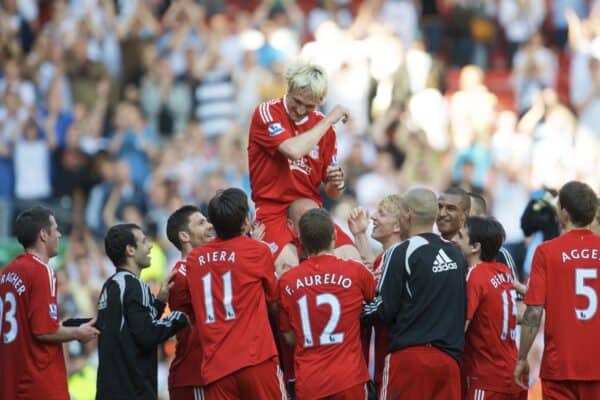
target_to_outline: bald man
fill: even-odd
[[[294,238],[294,242],[301,260],[303,258],[298,237],[299,227],[299,222],[301,218],[308,210],[318,208],[320,207],[314,200],[307,198],[301,198],[292,202],[288,209],[288,213],[287,224]],[[361,261],[361,257],[358,250],[345,233],[342,233],[341,229],[336,223],[335,228],[335,234],[336,242],[333,254],[343,259],[352,259],[357,261]],[[283,270],[276,271],[279,273],[285,272],[285,266]],[[292,265],[288,267],[295,267]]]
[[[441,398],[451,400],[459,400],[461,396],[459,362],[464,346],[464,330],[466,303],[466,278],[467,264],[459,248],[432,232],[438,210],[438,199],[432,191],[424,188],[415,188],[405,193],[402,197],[405,218],[401,219],[409,238],[391,247],[383,255],[383,273],[378,288],[379,296],[364,307],[364,315],[366,319],[378,318],[389,326],[389,353],[386,357],[380,399],[384,400],[401,398],[414,399]]]

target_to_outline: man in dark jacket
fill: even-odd
[[[98,303],[98,312],[97,327],[102,333],[98,343],[99,362],[96,399],[124,400],[128,399],[149,400],[157,398],[157,346],[166,340],[188,324],[187,315],[176,311],[164,319],[159,319],[165,307],[170,285],[168,282],[171,276],[163,283],[157,296],[153,296],[147,284],[139,279],[140,271],[149,266],[151,244],[138,225],[132,224],[120,224],[109,229],[105,239],[106,254],[117,268],[117,272],[106,281],[102,289]]]

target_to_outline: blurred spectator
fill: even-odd
[[[151,166],[150,162],[155,154],[155,147],[157,143],[157,136],[155,132],[148,127],[138,107],[130,103],[122,102],[117,106],[114,119],[114,131],[111,136],[108,150],[110,154],[127,161],[133,182],[138,186],[143,187],[151,173]]]
[[[531,107],[534,95],[538,92],[546,88],[554,88],[557,76],[558,68],[558,64],[556,56],[550,49],[544,46],[542,36],[538,33],[534,33],[529,39],[526,44],[517,51],[514,57],[514,63],[513,76],[518,109],[521,114],[525,112]]]
[[[445,89],[445,70],[443,64],[435,57],[425,51],[424,43],[420,41],[415,41],[412,47],[407,52],[403,62],[394,74],[392,100],[392,104],[404,108],[412,96],[427,88],[433,88],[438,90],[443,93]]]
[[[459,90],[453,94],[450,100],[450,128],[452,136],[452,144],[454,148],[461,149],[468,147],[478,141],[486,141],[490,135],[494,119],[497,102],[496,96],[488,90],[483,81],[483,71],[478,67],[472,65],[461,68],[459,84]]]
[[[211,43],[195,67],[197,82],[193,89],[194,116],[202,126],[202,132],[207,138],[214,139],[230,130],[235,118],[235,87],[231,67],[226,64],[219,53],[215,43]]]
[[[381,151],[378,155],[372,171],[358,177],[356,184],[356,196],[359,205],[368,209],[375,209],[379,200],[385,196],[399,192],[398,179],[393,156],[389,152]]]
[[[96,97],[97,86],[99,82],[105,79],[109,79],[109,75],[105,66],[97,62],[91,60],[88,55],[88,38],[85,36],[78,36],[75,40],[65,66],[67,74],[71,83],[72,93],[74,103],[81,103],[90,109],[94,106]]]
[[[0,80],[0,95],[3,95],[9,92],[13,92],[19,97],[21,105],[29,112],[31,112],[35,106],[36,96],[35,88],[31,82],[22,78],[19,59],[12,58],[5,61],[3,70],[3,74]]]
[[[140,185],[132,180],[130,165],[124,160],[116,162],[115,167],[114,183],[111,185],[110,192],[102,210],[102,219],[105,227],[110,227],[118,223],[136,223],[142,227],[143,216],[140,215],[147,211],[147,203],[146,196]]]
[[[19,209],[30,208],[29,202],[48,200],[52,194],[52,190],[50,178],[51,165],[50,160],[51,151],[55,148],[56,143],[52,136],[40,136],[37,124],[31,118],[25,122],[22,128],[16,132],[14,152],[15,199],[20,202]]]
[[[539,31],[544,20],[546,9],[544,0],[500,0],[498,15],[499,21],[504,30],[506,38],[508,42],[508,61],[512,67],[513,57],[519,47],[523,44],[530,38],[532,34]]]
[[[176,81],[175,77],[167,60],[161,59],[156,62],[142,78],[140,98],[140,104],[148,120],[148,129],[159,133],[164,137],[168,137],[175,133],[180,133],[185,131],[191,110],[191,96],[190,89],[184,82]]]

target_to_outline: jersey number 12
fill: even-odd
[[[321,334],[319,337],[319,345],[325,345],[338,344],[343,342],[344,337],[344,333],[336,333],[335,330],[340,320],[341,310],[340,304],[338,299],[334,294],[326,293],[316,295],[316,305],[319,306],[326,304],[330,306],[331,312],[330,317]],[[304,341],[304,347],[314,347],[314,342],[311,326],[308,305],[308,299],[306,295],[304,295],[297,300],[300,311],[300,316]]]

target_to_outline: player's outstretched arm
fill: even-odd
[[[172,336],[181,329],[188,325],[188,319],[186,315],[179,311],[173,311],[170,315],[163,319],[153,318],[150,306],[150,302],[160,301],[150,294],[150,292],[142,289],[141,285],[135,283],[130,285],[125,295],[124,307],[125,319],[126,319],[130,330],[136,342],[141,346],[148,349],[152,349]]]
[[[83,343],[85,343],[98,337],[100,332],[94,325],[96,322],[96,317],[90,321],[77,327],[66,327],[61,325],[56,332],[50,334],[38,335],[35,337],[40,341],[52,343],[62,343],[74,340],[78,340]]]
[[[295,136],[285,140],[278,146],[278,150],[289,159],[293,160],[297,160],[305,156],[319,141],[325,134],[331,126],[341,120],[345,122],[349,115],[349,111],[345,108],[338,105],[337,104],[331,112],[316,125],[314,127],[300,135]]]
[[[521,325],[522,326],[518,360],[513,375],[514,380],[517,385],[526,390],[528,389],[529,364],[528,365],[527,357],[532,345],[539,330],[544,308],[543,306],[527,306]]]

